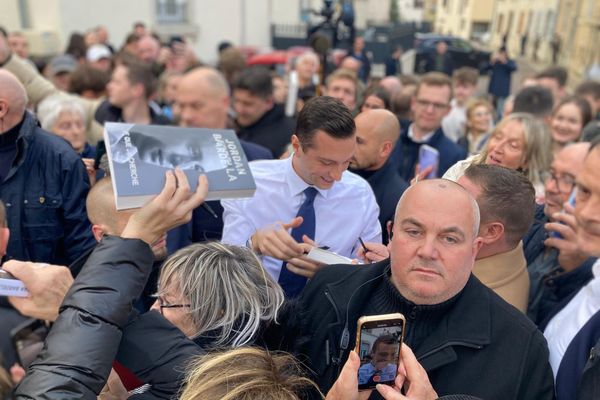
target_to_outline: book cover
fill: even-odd
[[[250,197],[254,194],[256,187],[244,152],[234,131],[213,129],[128,124],[106,122],[104,130],[104,136],[112,181],[118,210],[140,207],[161,191],[164,185],[166,171],[179,167],[184,171],[193,190],[196,190],[199,175],[206,175],[209,182],[209,192],[206,200],[216,200],[224,198]]]

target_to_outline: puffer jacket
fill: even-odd
[[[139,297],[153,264],[153,255],[149,246],[140,240],[105,237],[96,248],[64,299],[59,316],[47,337],[43,351],[38,358],[30,367],[27,374],[15,391],[15,399],[62,399],[95,399],[102,389],[108,377],[120,343],[123,329],[127,322],[132,309],[132,303]]]

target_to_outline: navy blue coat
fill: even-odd
[[[415,176],[415,168],[418,161],[418,156],[419,150],[422,144],[427,144],[437,149],[440,153],[440,157],[438,171],[439,178],[453,165],[457,162],[466,158],[467,154],[465,150],[446,137],[441,126],[426,143],[418,143],[409,138],[407,133],[410,123],[407,124],[402,120],[402,132],[390,158],[397,167],[399,174],[404,180],[409,181]]]
[[[496,62],[492,64],[488,63],[484,70],[491,71],[491,74],[489,83],[488,92],[494,96],[504,98],[510,95],[511,81],[511,74],[517,70],[517,66],[514,61],[509,59],[507,63]]]
[[[0,185],[0,198],[6,205],[8,226],[11,232],[7,252],[8,257],[26,261],[43,262],[62,265],[69,265],[96,243],[91,231],[91,226],[87,216],[85,201],[90,186],[85,167],[80,157],[64,139],[43,130],[39,127],[34,116],[26,111],[17,141],[17,155],[6,178]]]
[[[543,285],[544,292],[540,300],[540,304],[529,304],[530,307],[534,306],[539,309],[536,316],[530,315],[538,325],[545,326],[551,317],[558,313],[579,290],[593,278],[592,267],[597,258],[590,257],[578,267],[572,271],[566,272],[560,268],[557,259],[555,267],[546,272],[542,277],[542,282],[532,282],[532,285],[537,284]],[[544,205],[536,205],[535,219],[530,229],[523,239],[523,248],[528,268],[540,254],[546,250],[544,242],[550,233],[545,228],[545,224],[549,222],[548,218],[544,213]],[[530,275],[535,273],[530,270]]]
[[[398,173],[396,167],[390,159],[378,170],[368,176],[362,171],[353,171],[367,180],[373,191],[380,209],[379,219],[382,229],[382,243],[387,244],[389,239],[386,225],[388,221],[393,221],[395,213],[396,206],[400,198],[409,185]]]

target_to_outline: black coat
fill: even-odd
[[[295,130],[295,123],[294,119],[287,117],[283,105],[275,104],[272,108],[263,115],[260,119],[250,126],[242,127],[238,130],[238,134],[239,138],[260,145],[269,149],[274,157],[278,158],[285,152],[286,148],[291,141],[291,137]]]
[[[382,229],[382,243],[387,244],[389,240],[386,226],[388,221],[393,221],[395,213],[396,206],[400,198],[409,185],[398,173],[396,167],[390,159],[378,170],[368,176],[361,170],[353,171],[367,180],[373,191],[380,209],[379,219]]]
[[[413,347],[416,357],[427,372],[433,387],[440,396],[459,393],[473,395],[487,400],[500,399],[529,399],[534,400],[553,399],[554,395],[552,371],[548,362],[548,349],[543,335],[527,318],[482,284],[472,275],[450,310],[444,316],[438,328],[421,343]],[[366,266],[343,265],[327,267],[319,271],[309,282],[302,293],[297,305],[280,318],[283,324],[281,332],[270,337],[274,342],[287,347],[303,359],[314,373],[313,377],[325,394],[336,379],[356,340],[356,324],[373,292],[383,279],[383,274],[389,263],[389,259],[375,264]],[[346,348],[341,348],[342,332],[346,323],[349,332]],[[411,317],[407,314],[407,325]]]
[[[21,399],[96,399],[107,379],[121,339],[122,329],[126,324],[132,308],[132,303],[140,294],[152,267],[153,257],[150,247],[140,240],[123,239],[116,237],[105,237],[95,249],[64,299],[59,316],[49,334],[46,340],[44,349],[38,358],[30,367],[26,376],[16,389],[15,397]]]

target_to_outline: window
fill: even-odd
[[[464,40],[460,39],[453,39],[450,44],[450,46],[465,52],[471,52],[472,48],[470,44]]]
[[[161,24],[165,24],[184,23],[188,21],[186,21],[187,9],[187,0],[156,0],[156,15],[157,23]]]

